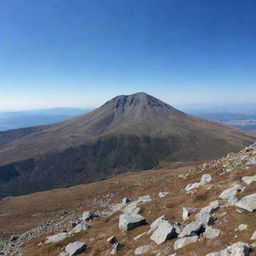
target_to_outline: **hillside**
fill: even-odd
[[[253,136],[218,124],[188,115],[153,97],[144,93],[139,93],[131,95],[115,97],[96,110],[79,117],[45,127],[41,130],[34,127],[31,133],[26,136],[18,136],[12,135],[13,140],[0,147],[0,197],[24,194],[33,192],[95,181],[118,174],[130,171],[153,169],[151,168],[172,164],[174,165],[217,158],[231,151],[237,151],[245,145],[251,144],[254,140]],[[0,134],[2,138],[9,132]],[[19,134],[19,129],[14,132]]]
[[[157,255],[166,256],[174,255],[179,256],[215,256],[219,255],[236,256],[251,256],[256,255],[256,214],[256,185],[256,143],[236,154],[230,153],[226,157],[196,166],[188,166],[176,169],[165,169],[122,175],[103,181],[68,188],[36,193],[29,195],[5,199],[0,201],[0,234],[3,241],[1,250],[4,255],[21,255],[38,256],[74,255],[64,253],[70,243],[80,242],[84,247],[78,255],[85,256],[102,256],[113,254],[125,256],[134,255],[140,255],[153,256]],[[123,220],[123,213],[129,216],[145,218],[146,223],[128,221],[138,224],[126,226]],[[123,229],[128,226],[128,231]]]

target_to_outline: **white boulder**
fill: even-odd
[[[144,217],[138,214],[134,213],[129,213],[131,214],[125,213],[121,215],[120,214],[119,221],[119,229],[122,231],[128,231],[132,229],[141,225],[146,224],[146,221]]]
[[[238,209],[243,211],[254,212],[256,209],[256,193],[249,195],[244,197],[235,204],[235,205]]]
[[[176,231],[173,225],[166,221],[162,222],[161,222],[157,229],[154,232],[151,236],[150,239],[154,241],[155,243],[160,244],[164,243],[165,241],[176,237],[177,235]]]

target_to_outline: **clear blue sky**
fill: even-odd
[[[0,0],[0,110],[25,109],[66,106],[84,107],[89,106],[97,106],[117,95],[144,91],[162,99],[171,104],[229,102],[256,102],[256,0],[251,0]]]

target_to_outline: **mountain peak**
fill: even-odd
[[[134,108],[138,109],[145,108],[143,109],[150,108],[169,108],[173,109],[172,107],[158,99],[144,92],[133,93],[135,94],[125,95],[120,95],[112,99],[104,104],[103,106],[111,105],[113,107],[111,108],[120,109],[123,111],[129,109],[133,109],[134,111]]]

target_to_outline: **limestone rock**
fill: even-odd
[[[177,239],[174,244],[174,250],[177,250],[191,243],[197,242],[198,240],[198,236],[194,236],[190,237],[186,237]]]
[[[112,237],[109,237],[106,241],[110,243],[111,244],[113,244],[117,242],[117,240],[115,236],[110,236]]]
[[[220,199],[227,200],[232,197],[235,197],[237,195],[238,191],[241,191],[243,189],[241,185],[239,184],[234,184],[234,185],[227,189],[222,192],[219,197]]]
[[[121,215],[120,214],[119,221],[119,229],[122,231],[128,231],[136,227],[141,225],[146,224],[146,221],[144,217],[138,214],[133,213],[127,214],[129,213],[125,213]]]
[[[150,226],[150,231],[153,232],[155,231],[162,222],[168,221],[168,220],[163,214],[162,216],[156,219]]]
[[[236,207],[240,210],[245,211],[252,212],[256,210],[256,193],[249,195],[244,197],[235,204]]]
[[[140,255],[148,253],[151,249],[152,248],[151,245],[143,245],[145,246],[141,246],[135,249],[134,254],[136,255]]]
[[[206,256],[249,256],[251,251],[251,249],[249,245],[245,243],[241,242],[237,242],[230,246],[229,246],[225,249],[218,252],[215,252],[207,254]]]
[[[60,233],[46,237],[46,240],[45,244],[56,243],[60,242],[61,241],[62,241],[68,237],[68,233],[64,232]]]
[[[252,235],[253,236],[249,239],[252,240],[256,240],[256,230]]]
[[[120,246],[118,242],[117,241],[114,245],[113,243],[112,249],[110,254],[114,255],[117,254],[119,247]]]
[[[151,195],[144,195],[146,196],[142,196],[138,198],[138,202],[151,202],[152,200],[150,196]]]
[[[78,224],[71,230],[70,234],[71,233],[78,233],[82,231],[87,230],[91,228],[91,226],[83,222],[82,222]]]
[[[180,238],[196,235],[198,235],[205,231],[204,226],[201,222],[197,221],[193,221],[195,222],[192,222],[185,226],[181,233],[177,236]]]
[[[160,244],[164,243],[165,241],[176,237],[177,235],[177,234],[173,225],[172,225],[166,221],[162,222],[161,222],[150,238],[150,239],[154,241],[155,243]]]
[[[212,176],[209,174],[205,174],[203,175],[202,176],[200,182],[197,182],[192,184],[188,184],[185,188],[185,190],[188,192],[189,191],[197,188],[204,185],[212,180]]]
[[[214,229],[210,227],[207,227],[205,231],[204,236],[206,239],[212,239],[217,238],[220,234],[221,231],[218,229]]]
[[[240,224],[238,228],[238,230],[242,231],[243,230],[247,229],[248,227],[248,225],[244,224]]]
[[[133,201],[135,202],[132,202],[129,204],[124,208],[123,212],[128,214],[130,213],[134,213],[138,214],[140,212],[141,208],[139,206],[138,208],[138,204],[139,202],[137,201]]]
[[[98,215],[89,211],[87,211],[83,213],[81,218],[83,221],[87,221],[92,219],[96,217],[98,217]]]
[[[70,254],[68,255],[71,256],[84,252],[86,248],[86,244],[84,242],[80,242],[79,241],[70,243],[65,247],[65,251]]]
[[[159,192],[159,198],[162,198],[168,195],[170,193],[168,192]]]
[[[243,182],[247,184],[248,185],[252,183],[252,182],[256,182],[256,175],[252,176],[246,176],[242,178]]]
[[[140,234],[135,237],[134,238],[133,240],[137,241],[138,240],[143,236],[147,234],[147,232],[144,232]]]
[[[181,208],[183,209],[183,212],[182,217],[185,222],[189,217],[191,214],[192,213],[196,211],[197,209],[198,208],[186,207]]]

